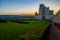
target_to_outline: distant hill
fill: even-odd
[[[13,18],[17,19],[24,18],[34,18],[34,16],[32,15],[0,15],[0,19],[6,19]]]

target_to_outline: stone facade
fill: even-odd
[[[39,9],[39,14],[36,16],[35,17],[36,19],[41,20],[47,19],[52,20],[53,18],[53,10],[50,10],[48,6],[47,8],[44,4],[40,4]]]

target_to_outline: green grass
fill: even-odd
[[[43,21],[37,20],[39,21],[35,20],[29,20],[26,22],[31,22],[28,24],[21,24],[13,22],[1,23],[0,24],[0,40],[17,40],[20,36],[21,35],[26,35],[27,32],[28,34],[28,32],[40,29],[43,30],[39,32],[45,31],[44,30],[48,27],[45,27],[48,25],[49,21]]]

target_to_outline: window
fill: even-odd
[[[42,12],[45,13],[44,9]]]

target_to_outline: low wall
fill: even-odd
[[[39,40],[49,40],[49,32],[51,25],[51,23],[44,32],[42,38]]]

